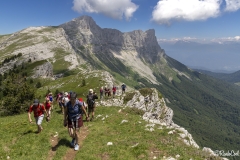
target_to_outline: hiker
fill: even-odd
[[[96,93],[92,91],[94,90],[90,89],[89,92],[89,94],[87,96],[88,112],[88,117],[90,117],[90,113],[92,113],[92,115],[90,120],[91,122],[94,118],[95,108],[96,106],[95,99],[98,99],[98,97]]]
[[[108,92],[108,90],[106,86],[105,86],[104,90],[105,94],[105,98],[107,96]]]
[[[83,107],[84,105],[85,110],[87,110],[87,106],[83,99],[81,98],[77,99],[81,102],[82,102]]]
[[[62,113],[64,113],[64,106],[62,101],[64,94],[63,96],[63,92],[60,92],[57,96],[56,100],[60,108]]]
[[[51,91],[48,95],[49,100],[51,104],[51,109],[53,109],[53,98],[52,93]]]
[[[40,133],[43,129],[43,127],[41,125],[44,118],[44,113],[46,114],[47,118],[47,120],[49,120],[49,116],[43,104],[40,103],[38,99],[35,99],[33,103],[29,108],[28,115],[29,122],[32,123],[31,114],[32,110],[34,112],[34,116],[38,129],[38,133]]]
[[[87,106],[85,102],[84,102],[82,98],[77,99],[81,102],[86,111],[87,111]],[[82,111],[82,115],[83,117],[83,113]]]
[[[111,92],[110,88],[106,88],[105,93],[105,97],[107,93],[107,97],[110,97],[111,96]]]
[[[64,110],[64,126],[68,126],[68,132],[70,136],[71,138],[72,136],[71,146],[74,147],[74,150],[79,150],[79,132],[81,126],[82,128],[83,124],[83,118],[81,115],[83,111],[86,116],[87,121],[88,121],[88,117],[85,109],[82,104],[83,103],[78,100],[77,99],[77,94],[74,92],[72,92],[70,96],[70,100],[67,104]]]
[[[113,99],[115,97],[117,88],[116,86],[113,86],[112,90],[113,92]]]
[[[121,87],[122,89],[122,94],[125,93],[126,85],[123,83]]]
[[[67,104],[69,101],[70,96],[67,91],[66,93],[65,91],[64,96],[62,99],[62,103],[64,108],[65,108]],[[64,109],[63,111],[64,114]]]
[[[50,120],[51,116],[50,117],[51,113],[51,103],[49,99],[50,98],[46,98],[45,105],[46,112],[48,113],[49,119],[47,119],[47,122]]]
[[[100,99],[101,101],[103,97],[103,93],[104,91],[102,86],[100,89]]]
[[[51,109],[53,109],[53,97],[51,92],[50,92],[46,95],[45,99],[47,99],[48,98],[51,105]]]

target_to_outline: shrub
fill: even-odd
[[[124,103],[127,103],[128,101],[132,100],[132,99],[135,94],[135,92],[127,92],[125,97],[124,98]]]
[[[150,95],[148,96],[152,95],[153,91],[151,88],[143,88],[139,90],[140,93],[144,96]]]

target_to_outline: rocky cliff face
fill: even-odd
[[[60,25],[65,31],[71,44],[76,47],[81,46],[92,45],[92,50],[95,54],[116,52],[121,53],[121,51],[135,51],[139,56],[144,58],[147,62],[153,63],[157,61],[164,53],[160,47],[158,43],[155,35],[155,31],[152,29],[145,31],[138,30],[130,32],[123,33],[115,29],[103,29],[98,26],[91,17],[87,16],[82,16],[64,24]]]
[[[126,107],[132,107],[137,108],[140,110],[144,111],[144,115],[142,117],[144,120],[149,122],[149,126],[148,130],[152,132],[154,131],[153,126],[157,124],[163,127],[166,127],[172,130],[167,134],[179,134],[179,138],[182,139],[185,144],[196,148],[199,148],[198,144],[195,142],[192,136],[187,130],[182,127],[181,127],[174,123],[172,119],[174,114],[172,109],[168,107],[167,106],[164,99],[159,97],[159,92],[154,88],[150,88],[152,89],[147,89],[152,91],[152,93],[146,95],[142,95],[140,91],[136,90],[132,90],[129,92],[133,93],[132,99],[128,101],[124,105],[124,97],[129,95],[124,94],[123,96],[119,96],[122,94],[118,91],[117,94],[120,98],[115,98],[111,99],[103,100],[97,105],[106,106],[118,106],[123,107],[123,109]],[[111,78],[108,78],[108,82],[111,82]],[[121,112],[121,110],[118,111]]]
[[[49,61],[53,65],[59,62],[60,59],[64,59],[65,61],[70,63],[70,65],[66,65],[67,68],[71,69],[76,67],[80,62],[77,59],[76,52],[72,48],[70,44],[66,39],[65,31],[61,28],[55,27],[30,27],[15,33],[11,35],[0,38],[0,58],[2,62],[6,57],[10,57],[17,54],[22,53],[22,57],[13,61],[11,61],[0,68],[0,72],[2,73],[12,68],[15,65],[13,64],[20,65],[24,62],[24,63],[29,61],[34,62],[45,60]],[[38,75],[40,75],[48,77],[50,74],[44,75],[42,73]]]
[[[86,16],[82,16],[64,24],[60,25],[64,30],[67,36],[68,40],[73,47],[77,53],[84,55],[92,54],[97,56],[100,61],[104,64],[109,63],[115,58],[121,61],[125,66],[129,66],[135,71],[142,76],[148,79],[153,83],[157,84],[158,83],[155,76],[153,74],[150,65],[160,61],[160,59],[164,59],[164,52],[159,46],[155,35],[155,31],[152,29],[145,31],[138,30],[130,32],[123,33],[115,29],[102,29],[95,23],[91,17]]]

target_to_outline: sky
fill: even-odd
[[[145,31],[149,29],[155,29],[155,33],[158,40],[193,39],[209,40],[214,39],[227,39],[240,40],[240,0],[1,0],[0,7],[0,35],[13,33],[32,26],[57,26],[80,16],[85,15],[90,15],[101,28],[113,28],[125,32],[136,30],[141,30]]]

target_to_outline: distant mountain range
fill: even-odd
[[[240,83],[240,71],[239,71],[232,73],[217,73],[209,71],[197,69],[194,69],[197,71],[208,75],[222,80],[232,83],[237,84],[239,85]]]
[[[191,68],[198,69],[206,70],[214,72],[225,73],[229,73],[234,72],[240,70],[240,65],[239,61],[240,57],[240,41],[227,41],[202,43],[189,40],[185,40],[167,41],[160,40],[159,42],[160,46],[164,49],[167,55],[175,59]]]

